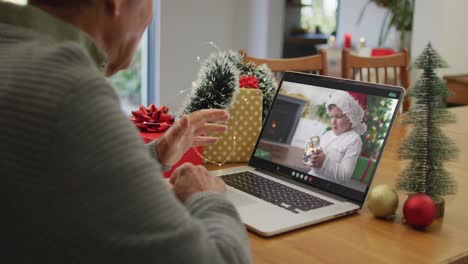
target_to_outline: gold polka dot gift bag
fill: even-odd
[[[205,146],[203,155],[205,163],[217,163],[221,164],[227,162],[247,162],[250,158],[262,127],[262,115],[263,97],[261,89],[251,88],[240,88],[234,98],[228,111],[232,117],[225,123],[230,127],[227,131],[219,137],[219,141],[215,145]]]

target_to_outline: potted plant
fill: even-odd
[[[385,42],[392,27],[395,27],[399,34],[399,49],[408,48],[405,44],[408,38],[407,33],[412,31],[413,18],[414,0],[369,0],[364,6],[362,10],[358,19],[357,23],[360,24],[367,8],[371,4],[375,4],[380,7],[386,8],[386,12],[384,17],[382,23],[381,29],[379,35],[379,40],[378,45],[382,46],[384,42]]]

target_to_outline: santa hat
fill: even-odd
[[[364,111],[359,104],[348,92],[342,91],[335,91],[328,100],[326,104],[327,109],[330,114],[330,108],[329,110],[330,105],[335,105],[340,108],[343,113],[347,116],[352,124],[352,128],[358,135],[362,135],[366,132],[367,128],[366,124],[363,123]]]

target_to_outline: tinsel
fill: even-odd
[[[416,67],[423,70],[422,76],[410,91],[408,95],[413,98],[413,109],[404,115],[403,124],[408,124],[413,126],[410,134],[403,142],[399,153],[400,158],[410,160],[409,164],[402,173],[397,181],[397,188],[410,194],[415,193],[424,193],[430,196],[435,200],[439,200],[444,195],[454,194],[456,185],[454,180],[443,167],[443,162],[452,160],[456,157],[457,151],[456,147],[451,140],[442,133],[439,125],[456,122],[453,115],[446,110],[442,100],[448,95],[448,90],[440,79],[435,73],[435,69],[440,68],[447,67],[446,63],[432,47],[430,42],[425,49],[415,62]]]
[[[238,81],[239,77],[244,75],[257,77],[258,81],[258,88],[263,92],[263,121],[265,121],[268,111],[277,88],[277,84],[270,69],[265,65],[257,65],[250,63],[244,64],[242,55],[237,52],[231,51],[213,53],[208,59],[203,62],[197,82],[198,84],[194,93],[186,104],[184,113],[190,113],[201,109],[212,108],[228,108],[235,95],[235,91],[239,89],[239,85]]]
[[[184,109],[183,113],[186,114],[202,109],[209,109],[213,108],[220,109],[226,109],[230,104],[235,92],[238,88],[238,82],[240,73],[237,67],[232,62],[230,52],[221,52],[210,55],[202,64],[199,74],[196,90],[189,100]]]

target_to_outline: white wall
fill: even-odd
[[[466,17],[468,10],[468,1],[464,0],[450,0],[443,2],[447,5],[444,11],[445,22],[443,25],[443,34],[442,36],[443,46],[440,54],[448,61],[450,67],[447,71],[447,74],[468,74],[468,30]]]
[[[183,96],[177,96],[179,90],[190,90],[192,81],[196,79],[200,64],[196,60],[197,56],[205,57],[214,50],[204,43],[211,41],[215,42],[221,50],[231,49],[236,50],[245,49],[252,55],[262,57],[280,57],[282,50],[282,46],[284,15],[284,0],[199,0],[195,1],[179,0],[161,0],[161,72],[160,83],[161,89],[160,102],[168,105],[175,110],[182,106]],[[416,1],[411,50],[412,60],[422,51],[428,41],[432,41],[433,45],[449,63],[451,68],[440,71],[440,75],[468,73],[468,53],[466,48],[468,41],[468,29],[463,22],[468,5],[468,0],[425,0]],[[385,10],[372,4],[368,8],[360,26],[355,25],[363,6],[369,0],[341,0],[339,13],[338,40],[341,44],[344,33],[351,33],[353,37],[353,44],[357,46],[357,41],[361,36],[366,38],[368,48],[377,46],[378,36]],[[386,42],[386,46],[394,46],[396,34],[392,34]]]
[[[270,0],[269,3],[268,29],[268,41],[266,45],[268,51],[265,55],[265,57],[276,58],[280,58],[282,54],[283,42],[283,38],[285,15],[285,0]]]
[[[233,35],[234,5],[233,1],[225,0],[199,0],[195,1],[179,0],[161,0],[161,22],[160,45],[161,49],[160,56],[160,103],[168,105],[173,112],[181,106],[182,97],[177,95],[180,90],[191,89],[191,82],[196,78],[199,66],[199,64],[196,60],[197,56],[205,57],[211,49],[206,43],[212,41],[222,49],[232,48]]]
[[[372,48],[378,46],[378,39],[386,9],[379,7],[373,3],[368,6],[361,22],[358,26],[357,22],[362,9],[369,0],[341,0],[339,8],[338,34],[337,36],[338,46],[341,47],[343,42],[343,38],[344,34],[349,33],[352,35],[352,45],[357,48],[360,36],[366,38],[366,46]],[[393,29],[389,35],[387,40],[383,45],[394,48],[395,39],[396,35]]]
[[[233,45],[247,51],[250,55],[259,57],[280,58],[282,53],[285,4],[284,0],[238,0],[238,13],[235,20],[236,27],[233,33],[235,37]]]
[[[411,55],[413,60],[420,54],[428,42],[431,41],[432,45],[448,63],[451,68],[439,70],[439,76],[451,74],[464,74],[468,73],[468,51],[467,47],[468,39],[468,29],[465,16],[468,9],[468,1],[464,0],[448,0],[444,1],[430,0],[416,1],[414,19]]]
[[[235,50],[245,49],[254,56],[269,57],[279,57],[282,51],[282,41],[284,5],[284,0],[199,0],[195,1],[179,0],[161,0],[161,23],[160,94],[160,102],[169,106],[174,111],[180,108],[185,97],[177,94],[181,90],[190,90],[192,81],[196,79],[200,65],[196,59],[197,55],[204,58],[211,52],[216,51],[205,43],[212,41],[222,50],[230,49]]]

